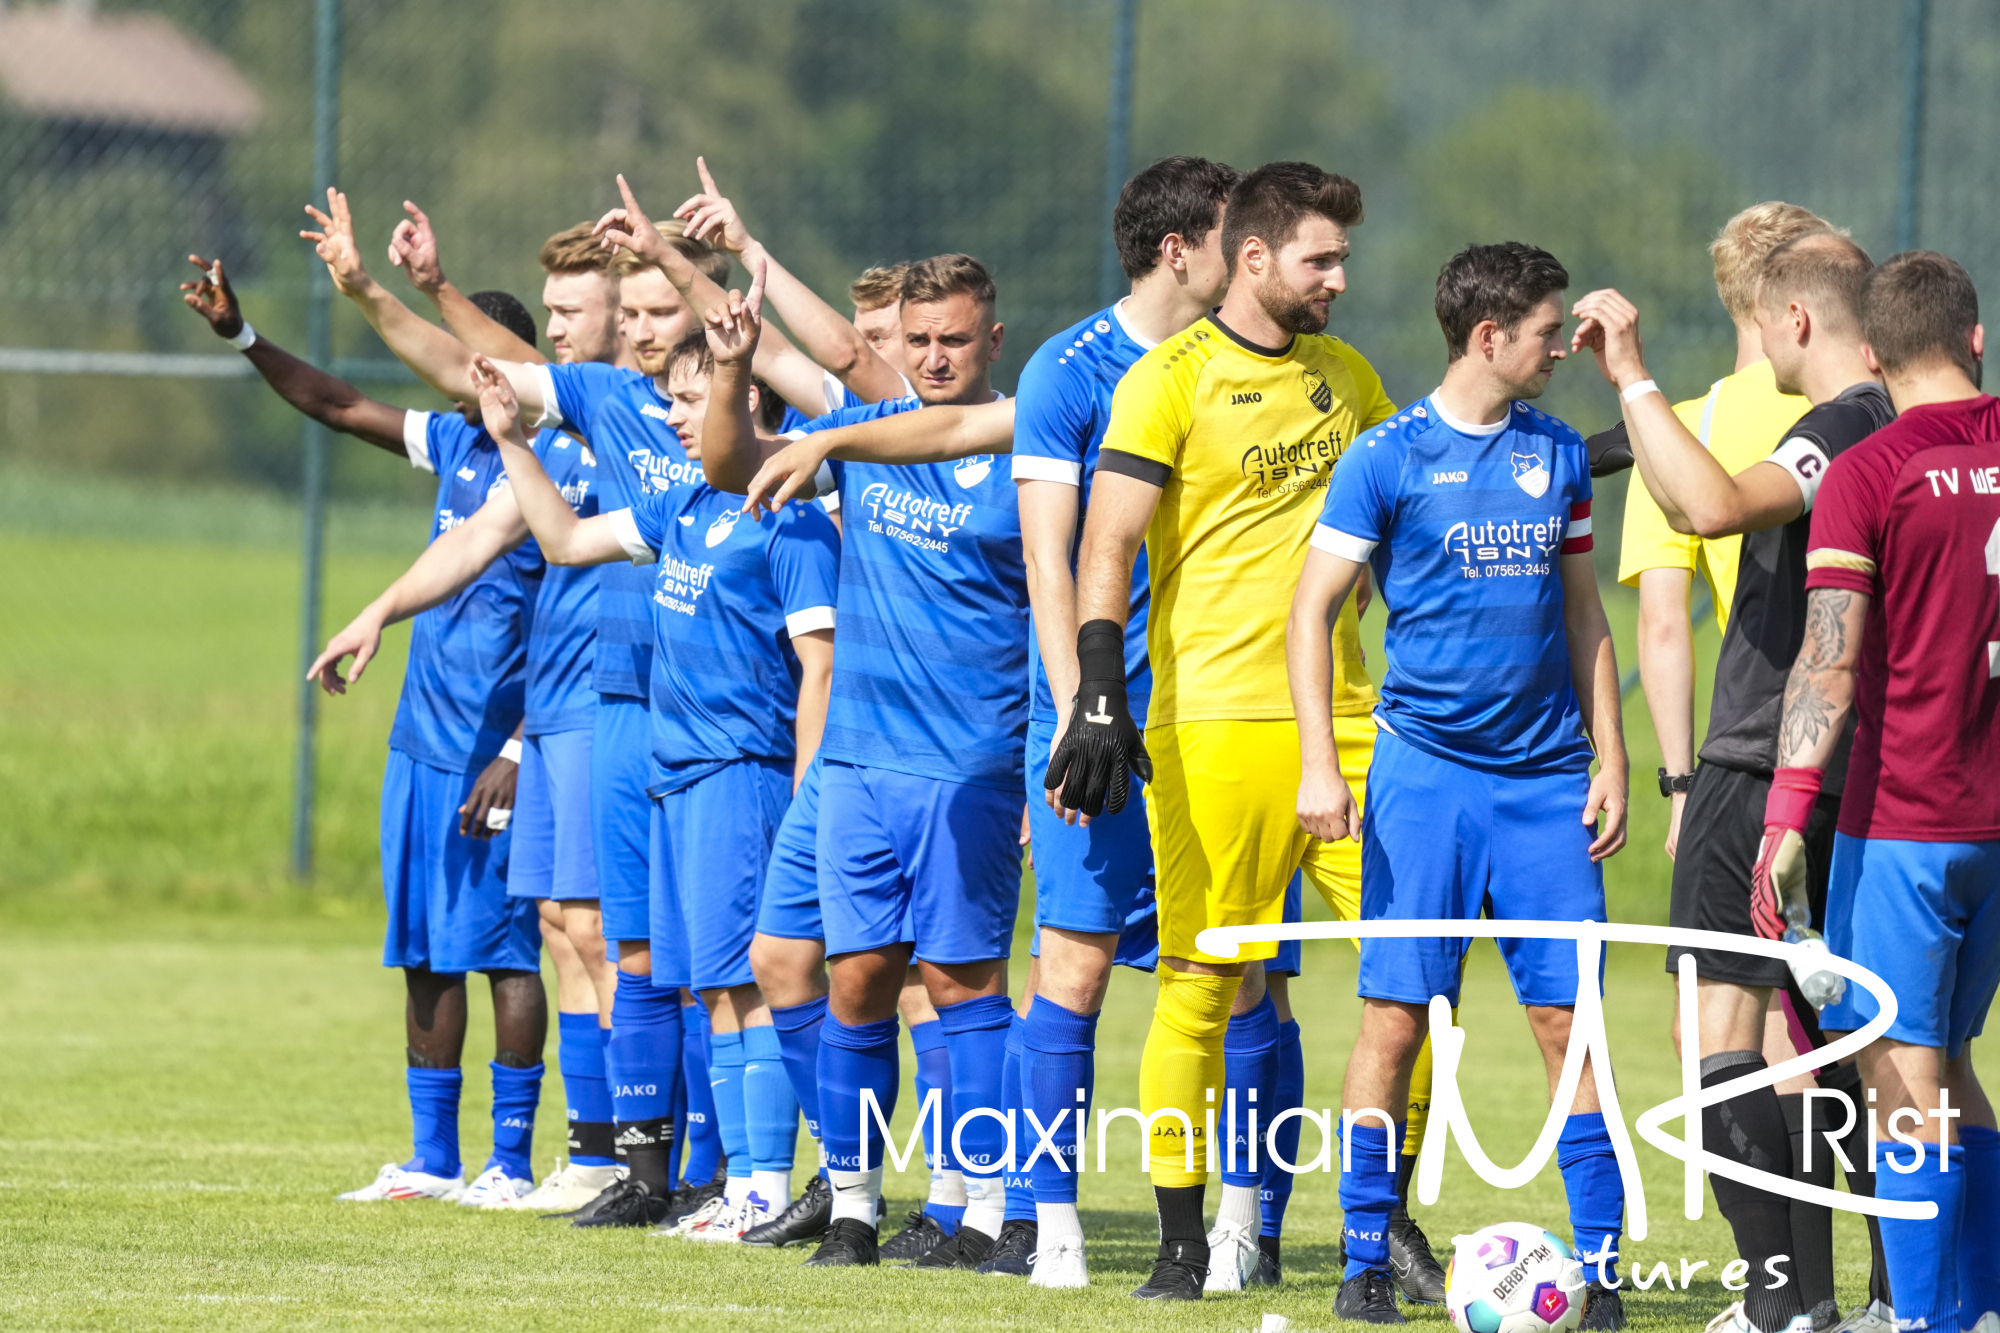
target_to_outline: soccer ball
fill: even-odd
[[[1579,1327],[1586,1277],[1568,1242],[1532,1223],[1499,1223],[1454,1239],[1455,1251],[1447,1276],[1447,1305],[1453,1324],[1460,1333],[1550,1333]]]

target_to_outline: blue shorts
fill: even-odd
[[[749,957],[771,846],[791,798],[792,761],[745,759],[727,765],[658,798],[666,854],[653,860],[651,907],[653,976],[655,984],[688,986],[699,991],[743,985],[754,981]],[[677,966],[684,952],[686,969]],[[665,937],[678,933],[680,943]]]
[[[1031,938],[1031,955],[1039,957],[1039,928],[1046,927],[1096,934],[1120,933],[1114,963],[1152,972],[1157,967],[1158,943],[1152,848],[1143,786],[1135,782],[1131,798],[1121,813],[1096,816],[1087,827],[1067,825],[1046,803],[1041,764],[1029,763],[1026,783],[1034,878],[1036,935]],[[1026,749],[1029,756],[1047,755],[1054,740],[1053,723],[1030,722]]]
[[[1824,934],[1831,951],[1872,971],[1887,982],[1899,1002],[1897,1016],[1885,1035],[1892,1040],[1944,1049],[1950,1058],[1960,1055],[1967,1040],[1980,1034],[2000,979],[2000,840],[1952,843],[1865,839],[1835,834]],[[1880,1006],[1866,989],[1850,981],[1842,998],[1820,1011],[1819,1022],[1823,1030],[1853,1031],[1878,1015]]]
[[[1302,968],[1302,940],[1289,940],[1279,943],[1277,953],[1264,964],[1266,974],[1280,973],[1292,976],[1300,975]],[[1303,921],[1302,873],[1295,872],[1286,889],[1282,922],[1289,924]]]
[[[509,895],[531,899],[590,900],[598,898],[590,797],[592,732],[585,728],[524,738],[513,816],[509,831],[512,843],[508,887]]]
[[[1587,772],[1513,776],[1475,769],[1420,751],[1383,728],[1376,740],[1362,831],[1362,920],[1521,919],[1602,922],[1607,918],[1601,868],[1588,857],[1594,833],[1580,821],[1590,784]],[[1464,954],[1471,941],[1464,938],[1367,939],[1362,942],[1358,995],[1424,1005],[1437,994],[1457,1006]],[[1500,938],[1497,942],[1520,1004],[1561,1007],[1575,1002],[1579,978],[1574,941]]]
[[[646,792],[653,779],[651,713],[644,701],[627,696],[603,695],[595,712],[591,757],[592,830],[604,939],[612,941],[649,939],[649,919],[652,799]]]
[[[827,760],[822,773],[816,851],[827,952],[835,955],[914,942],[914,957],[934,963],[951,964],[1006,958],[1010,954],[1021,884],[1020,789],[1006,791]]]
[[[781,938],[824,940],[817,872],[816,844],[822,763],[816,756],[808,767],[775,833],[766,867],[756,926],[757,932]]]
[[[392,748],[389,753],[381,799],[380,855],[388,917],[383,954],[383,966],[426,969],[447,975],[482,970],[539,970],[541,941],[536,907],[531,900],[510,897],[506,886],[510,833],[487,840],[466,838],[458,832],[459,810],[485,763],[463,774],[434,768]]]

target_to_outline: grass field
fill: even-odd
[[[396,977],[378,966],[380,907],[374,864],[375,793],[400,667],[401,635],[361,689],[322,710],[320,881],[311,891],[284,883],[297,570],[282,521],[188,531],[138,499],[85,534],[0,491],[0,855],[0,1069],[0,1327],[426,1327],[911,1328],[1253,1328],[1261,1311],[1284,1312],[1301,1329],[1329,1326],[1338,1210],[1333,1176],[1301,1180],[1287,1233],[1288,1286],[1278,1293],[1171,1309],[1138,1307],[1123,1295],[1147,1270],[1155,1238],[1133,1128],[1112,1139],[1114,1171],[1088,1178],[1083,1195],[1096,1284],[1088,1293],[1038,1294],[1009,1281],[888,1271],[801,1276],[795,1254],[700,1248],[633,1234],[582,1233],[514,1215],[479,1215],[441,1205],[339,1206],[331,1198],[407,1152]],[[1541,1070],[1490,946],[1481,946],[1468,985],[1466,1099],[1494,1157],[1511,1162],[1527,1150],[1542,1119]],[[1642,1147],[1653,1234],[1629,1249],[1644,1263],[1708,1260],[1687,1293],[1656,1288],[1628,1299],[1637,1329],[1697,1328],[1726,1301],[1714,1277],[1733,1250],[1711,1201],[1700,1223],[1681,1218],[1678,1163]],[[1613,954],[1607,1008],[1626,1119],[1676,1092],[1677,1072],[1664,1036],[1672,992],[1652,950]],[[1351,947],[1312,944],[1294,1002],[1307,1028],[1308,1106],[1332,1107],[1355,1018]],[[1637,785],[1634,843],[1611,867],[1614,917],[1665,918],[1664,806],[1643,785],[1657,761],[1642,706],[1627,716]],[[1555,1169],[1512,1196],[1481,1186],[1454,1156],[1440,1205],[1419,1215],[1435,1240],[1506,1217],[1560,1224],[1565,1212]],[[1114,986],[1102,1033],[1100,1105],[1132,1105],[1151,983],[1126,975]],[[387,538],[336,542],[326,585],[329,623],[341,623],[400,568],[408,552]],[[486,1148],[485,1009],[476,989],[464,1123],[465,1155],[476,1164]],[[1866,1248],[1858,1220],[1840,1221],[1843,1302],[1858,1300]],[[550,1078],[537,1143],[538,1172],[561,1146],[560,1083]],[[892,1205],[920,1198],[920,1179],[892,1179]],[[1612,600],[1629,659],[1629,600]],[[1411,1311],[1417,1320],[1442,1328],[1441,1311]]]

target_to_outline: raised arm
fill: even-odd
[[[1644,364],[1636,307],[1614,289],[1604,289],[1586,294],[1573,308],[1580,321],[1572,340],[1576,348],[1591,350],[1605,378],[1618,388],[1636,466],[1642,480],[1675,531],[1713,538],[1779,526],[1803,513],[1805,498],[1791,474],[1776,464],[1760,462],[1732,477],[1674,413],[1667,397],[1652,380]]]
[[[1368,566],[1313,545],[1309,550],[1286,623],[1286,656],[1289,686],[1300,737],[1302,776],[1297,799],[1297,816],[1303,829],[1326,842],[1360,837],[1361,812],[1340,769],[1331,713],[1333,679],[1332,636],[1340,607],[1361,582]]]
[[[473,359],[473,376],[487,430],[500,449],[516,504],[547,560],[558,565],[583,566],[633,558],[635,554],[620,535],[618,520],[610,513],[580,519],[545,472],[522,431],[519,406],[510,383],[493,362],[483,356]]]
[[[540,351],[486,314],[448,280],[443,271],[435,231],[426,214],[408,199],[402,205],[408,216],[393,231],[389,246],[390,263],[403,269],[411,284],[430,298],[447,326],[471,352],[494,358],[538,365],[547,361]]]
[[[1011,453],[1015,415],[1013,398],[973,405],[940,405],[806,434],[791,441],[763,441],[764,458],[745,489],[745,511],[756,511],[765,505],[775,510],[791,499],[813,497],[821,468],[828,459],[903,465],[948,461],[983,454]],[[739,489],[712,480],[713,484],[728,490]]]
[[[1564,620],[1573,685],[1578,698],[1583,726],[1597,753],[1598,771],[1591,780],[1581,820],[1595,830],[1600,812],[1605,822],[1588,849],[1594,862],[1614,854],[1624,845],[1629,797],[1629,768],[1622,732],[1622,702],[1613,640],[1601,601],[1592,553],[1586,551],[1558,556],[1564,599]]]
[[[802,345],[804,354],[868,403],[908,392],[903,378],[878,354],[858,328],[790,272],[758,240],[749,234],[732,202],[721,194],[703,158],[697,157],[697,167],[704,190],[683,203],[674,213],[686,223],[686,234],[735,255],[748,271],[762,263],[766,266],[766,296],[772,308]]]
[[[188,258],[201,272],[199,279],[181,285],[185,303],[201,315],[218,336],[237,345],[274,391],[295,409],[334,430],[354,436],[400,457],[404,456],[403,427],[406,411],[370,398],[345,381],[315,367],[257,334],[242,318],[236,296],[230,286],[221,260],[207,261],[191,254]]]

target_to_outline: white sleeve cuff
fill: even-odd
[[[1359,537],[1319,523],[1314,529],[1309,542],[1310,546],[1341,558],[1359,562],[1369,561],[1379,541]]]
[[[828,514],[835,514],[839,512],[841,506],[840,495],[837,490],[830,490],[818,496],[817,500]]]
[[[436,473],[435,461],[430,457],[428,441],[428,426],[433,413],[426,411],[406,411],[403,424],[403,437],[404,445],[412,466],[423,471]]]
[[[539,382],[543,405],[541,416],[533,425],[533,429],[554,428],[564,424],[552,374],[547,363],[539,363],[530,367]]]
[[[606,515],[613,533],[632,564],[641,565],[656,563],[659,555],[644,539],[638,529],[632,511],[627,508],[612,511]]]
[[[826,412],[830,413],[841,410],[845,403],[845,385],[830,371],[823,371],[823,394]]]
[[[828,495],[837,492],[837,484],[830,460],[824,460],[815,475],[813,481],[816,495]]]
[[[835,628],[835,607],[828,605],[805,608],[786,616],[787,634],[792,637],[819,630],[831,630]]]
[[[1784,441],[1766,459],[1785,470],[1799,487],[1802,496],[1804,511],[1811,512],[1817,491],[1831,462],[1820,446],[1811,440],[1801,437],[1793,437]]]
[[[1081,477],[1081,463],[1057,458],[1016,453],[1012,458],[1012,479],[1017,482],[1026,481],[1044,481],[1080,487]]]

